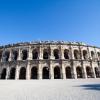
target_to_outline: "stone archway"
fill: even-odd
[[[81,67],[77,67],[76,70],[77,74],[77,78],[83,78],[82,69]]]
[[[87,78],[92,78],[92,70],[88,65],[86,68]]]
[[[1,79],[6,79],[6,69],[5,67],[2,71],[1,75]]]
[[[48,49],[44,49],[43,52],[43,59],[49,59],[49,50]]]
[[[55,59],[59,59],[59,50],[58,49],[54,49],[53,53],[55,58]]]
[[[54,69],[54,79],[61,79],[61,74],[59,65],[58,67],[57,65]]]
[[[15,77],[16,69],[14,68],[13,67],[10,71],[10,75],[9,79],[15,79]]]
[[[71,71],[71,67],[66,67],[65,70],[66,74],[66,78],[72,78]]]
[[[38,50],[34,49],[32,52],[32,59],[38,59]]]
[[[13,51],[13,56],[12,58],[15,62],[18,58],[18,51],[14,50],[16,51]]]
[[[87,51],[85,50],[83,50],[83,57],[86,61],[87,57],[88,59],[87,55]]]
[[[27,50],[23,50],[22,53],[22,60],[27,60],[28,56]]]
[[[95,69],[95,74],[96,78],[100,78],[100,73],[98,67],[93,68]]]
[[[20,70],[19,79],[26,79],[26,68],[24,67],[23,66]]]
[[[33,67],[31,70],[31,79],[38,79],[38,71],[37,67]]]
[[[69,59],[69,51],[70,50],[66,49],[64,51],[64,57],[65,59]]]
[[[76,59],[80,59],[80,54],[78,50],[74,50],[74,58]]]
[[[49,79],[49,68],[48,67],[44,67],[42,71],[42,78],[45,79]]]

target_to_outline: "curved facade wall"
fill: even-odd
[[[17,79],[15,80],[24,79],[28,79],[26,80],[35,79],[65,79],[90,78],[100,78],[100,48],[93,46],[86,45],[81,43],[63,42],[53,42],[44,41],[40,42],[22,43],[12,44],[14,45],[8,45],[0,47],[0,79]]]

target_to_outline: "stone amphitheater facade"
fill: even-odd
[[[0,47],[0,79],[6,79],[4,80],[11,79],[16,79],[14,80],[24,79],[28,80],[35,79],[71,79],[84,78],[82,79],[91,78],[100,78],[100,48],[93,46],[87,45],[81,42],[72,42],[54,41],[35,41],[33,42],[29,42],[12,44],[3,46]]]

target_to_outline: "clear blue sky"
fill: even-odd
[[[0,0],[0,44],[16,43],[17,42],[24,41],[43,40],[55,40],[74,41],[82,41],[88,44],[100,46],[100,0]]]

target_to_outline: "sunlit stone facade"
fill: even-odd
[[[30,42],[13,44],[0,47],[0,79],[9,79],[7,80],[13,79],[17,80],[24,79],[28,80],[37,79],[73,79],[84,78],[82,79],[91,78],[100,78],[100,48],[94,46],[90,46],[82,43],[76,42],[72,42],[54,41],[36,41],[38,42],[33,41],[35,42]]]

